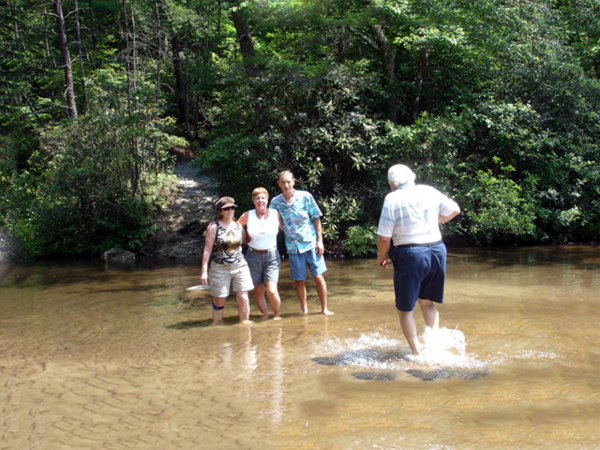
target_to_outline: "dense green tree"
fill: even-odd
[[[277,173],[284,168],[294,171],[301,186],[311,190],[325,210],[324,227],[330,250],[358,254],[373,250],[374,227],[387,186],[384,176],[389,165],[400,162],[414,167],[421,181],[436,185],[458,200],[465,213],[447,226],[446,234],[481,243],[599,240],[600,214],[600,107],[598,2],[585,0],[459,0],[448,3],[426,0],[123,0],[118,2],[101,0],[10,0],[0,5],[0,189],[0,225],[25,238],[35,253],[96,252],[106,245],[138,246],[152,227],[152,217],[168,184],[169,147],[188,144],[196,154],[198,167],[222,178],[223,191],[249,203],[250,190],[260,184],[275,192]]]

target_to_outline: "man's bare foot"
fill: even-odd
[[[244,320],[239,322],[241,323],[239,324],[246,325],[252,325],[254,322],[251,320]]]
[[[221,319],[221,321],[215,322],[212,323],[211,326],[219,326],[224,325],[224,323]]]
[[[329,309],[324,309],[323,311],[322,309],[322,314],[328,316],[334,315],[334,312],[327,310]]]
[[[301,310],[300,313],[300,315],[308,315],[308,309],[304,309],[306,310]]]

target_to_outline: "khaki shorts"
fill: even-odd
[[[227,297],[230,293],[230,287],[235,292],[249,291],[254,288],[247,262],[243,258],[241,261],[233,264],[223,264],[212,261],[210,266],[209,275],[209,279],[211,295],[215,297]]]

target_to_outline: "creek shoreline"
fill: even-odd
[[[199,174],[188,158],[180,158],[173,170],[177,184],[166,206],[155,218],[157,229],[146,241],[140,250],[134,255],[134,259],[160,264],[201,264],[202,253],[204,244],[204,231],[215,216],[214,205],[220,196],[220,184],[214,177]],[[4,265],[24,262],[30,259],[26,257],[25,245],[0,228],[0,265]],[[355,257],[348,255],[342,248],[340,242],[326,242],[326,257],[335,259],[362,258],[373,256],[376,252],[371,255]],[[474,247],[473,243],[468,243],[462,238],[444,238],[449,247]],[[570,242],[559,245],[573,245],[598,246],[599,242]],[[484,246],[490,248],[523,246],[523,244],[506,243]],[[526,244],[527,246],[550,245],[553,244],[541,243]],[[91,255],[83,258],[99,258],[104,255]],[[280,249],[285,255],[285,248]]]

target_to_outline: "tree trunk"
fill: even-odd
[[[385,87],[390,95],[390,103],[388,106],[388,117],[393,122],[397,122],[398,110],[398,100],[394,90],[395,76],[395,52],[393,46],[385,35],[382,26],[375,24],[371,24],[370,27],[373,38],[377,45],[381,54]]]
[[[65,74],[66,94],[67,107],[71,118],[77,118],[78,114],[75,97],[71,60],[66,33],[62,5],[62,0],[55,0],[54,4],[57,23],[58,39],[58,44],[61,55]]]
[[[419,84],[418,110],[421,112],[425,111],[430,112],[432,108],[431,83],[431,74],[429,62],[429,49],[425,47],[421,49],[420,61],[421,59],[421,70]]]
[[[83,113],[84,115],[88,107],[88,102],[86,81],[84,61],[85,60],[84,55],[83,43],[82,39],[81,30],[78,1],[75,0],[75,10],[76,26],[78,46],[78,56],[80,64],[81,76],[81,80],[83,92]]]
[[[131,48],[129,28],[129,22],[127,10],[127,4],[126,0],[122,0],[123,16],[123,25],[124,29],[123,31],[125,39],[125,52],[126,66],[127,84],[128,88],[127,90],[128,106],[130,106],[131,100],[132,85],[131,66]]]
[[[231,15],[236,31],[246,73],[248,77],[254,77],[258,76],[258,68],[254,62],[255,50],[248,26],[245,17],[238,11],[233,11]]]
[[[89,29],[91,40],[91,46],[94,53],[98,52],[98,44],[97,29],[96,20],[93,3],[93,0],[88,0],[88,7],[90,19],[88,23],[90,24]],[[95,65],[93,59],[89,62],[93,65]]]
[[[154,0],[155,17],[156,23],[155,22],[156,31],[155,29],[157,50],[156,59],[157,63],[156,80],[156,100],[157,104],[160,104],[160,98],[162,78],[162,64],[163,58],[162,35],[162,31],[161,18],[164,9],[161,0]]]
[[[190,137],[189,112],[189,99],[187,93],[187,85],[185,81],[181,56],[181,48],[177,35],[173,35],[172,40],[173,62],[173,66],[175,79],[179,117],[180,123],[184,125],[186,137]]]

